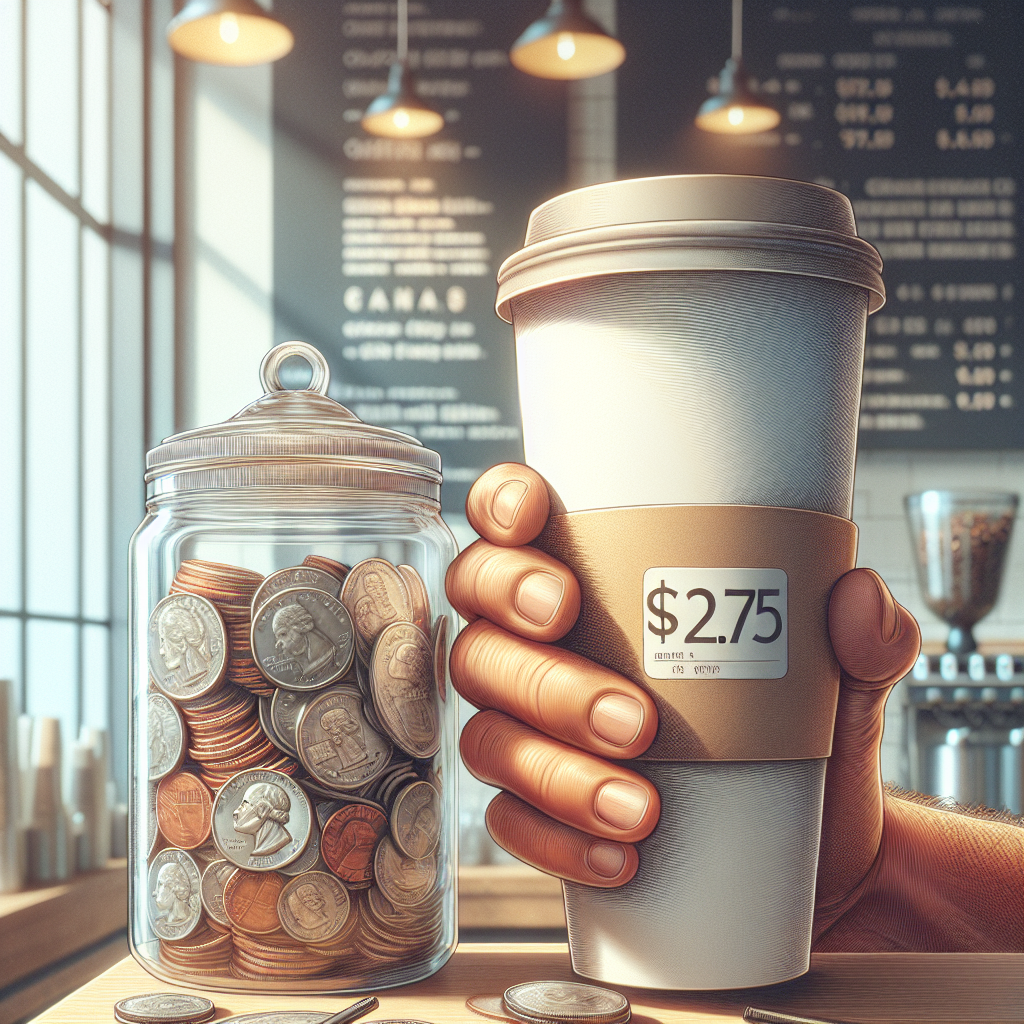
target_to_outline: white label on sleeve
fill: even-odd
[[[729,679],[772,679],[784,677],[788,670],[788,601],[786,572],[776,568],[715,568],[657,567],[645,571],[643,586],[644,670],[648,676],[658,679],[719,677]]]

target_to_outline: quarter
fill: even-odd
[[[370,664],[370,679],[375,710],[382,725],[397,745],[415,758],[426,759],[436,754],[440,746],[440,723],[434,678],[434,658],[431,643],[422,630],[409,622],[396,622],[384,628],[374,644]]]
[[[201,878],[201,898],[203,907],[209,918],[222,925],[231,925],[224,911],[224,887],[228,879],[236,869],[235,865],[225,859],[219,859],[210,862],[203,871]]]
[[[433,852],[437,845],[440,833],[440,810],[438,794],[432,785],[425,781],[418,781],[404,787],[397,796],[391,809],[390,817],[392,838],[399,851],[415,859],[421,859]]]
[[[227,664],[227,637],[223,619],[212,602],[202,597],[185,593],[177,593],[164,598],[155,606],[149,620],[148,637],[148,661],[151,674],[159,690],[173,700],[189,700],[212,693],[223,680]]]
[[[506,990],[503,997],[505,1006],[513,1017],[528,1022],[572,1022],[576,1024],[624,1024],[629,1020],[631,1011],[629,1001],[618,992],[583,983],[560,981],[539,981],[519,984]]]
[[[319,943],[328,942],[342,932],[348,920],[350,911],[349,893],[337,878],[324,872],[310,871],[293,878],[285,884],[278,898],[278,914],[282,926],[287,933],[299,941]]]
[[[115,1016],[128,1024],[202,1024],[213,1017],[215,1010],[214,1002],[202,997],[179,993],[161,992],[128,997],[117,1002],[114,1007]]]
[[[187,937],[197,928],[202,917],[202,907],[200,894],[201,880],[197,865],[189,854],[179,849],[168,848],[157,854],[150,865],[148,877],[150,898],[149,903],[149,918],[155,934],[161,939],[173,941]]]
[[[374,863],[374,875],[384,896],[397,907],[414,906],[425,901],[434,889],[437,877],[437,862],[434,856],[418,860],[402,855],[396,848],[389,837],[384,837],[377,848]]]
[[[296,738],[296,731],[298,720],[303,710],[308,698],[302,694],[283,689],[277,689],[270,703],[270,717],[273,727],[284,744],[291,754],[297,757]]]
[[[259,586],[253,596],[251,606],[252,617],[256,617],[265,602],[282,590],[296,588],[321,590],[337,598],[340,592],[341,582],[336,576],[315,566],[304,565],[279,570],[267,576]]]
[[[149,761],[148,766],[148,777],[150,781],[158,781],[178,769],[183,761],[186,746],[184,722],[180,713],[173,703],[162,693],[150,693],[148,697],[148,712],[147,716]]]

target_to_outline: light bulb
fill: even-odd
[[[731,107],[728,112],[728,120],[731,125],[740,125],[744,119],[744,112],[743,107]]]
[[[219,27],[219,33],[222,40],[227,44],[233,44],[239,39],[239,27],[237,19],[233,13],[226,13],[221,16]]]
[[[565,61],[572,59],[576,52],[576,46],[572,32],[563,32],[558,34],[556,48],[557,56]]]
[[[410,121],[410,117],[407,111],[403,109],[397,109],[393,115],[393,122],[396,127],[400,129],[408,128]]]

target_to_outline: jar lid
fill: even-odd
[[[788,179],[722,174],[666,176],[621,180],[581,188],[553,198],[532,211],[523,248],[505,260],[498,272],[497,314],[510,323],[512,302],[519,296],[548,285],[601,275],[657,271],[747,271],[796,274],[835,280],[864,287],[869,293],[869,313],[881,308],[885,297],[879,253],[858,236],[851,203],[843,194],[816,184]]]
[[[260,377],[265,394],[225,421],[172,436],[147,453],[147,498],[218,489],[260,487],[328,487],[389,492],[440,501],[440,456],[413,437],[397,431],[365,423],[346,408],[328,397],[329,368],[322,354],[310,344],[290,340],[271,349],[261,362]],[[305,359],[312,369],[312,379],[306,389],[284,389],[279,376],[280,365],[292,355]]]

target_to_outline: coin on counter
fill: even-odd
[[[277,931],[282,927],[277,908],[279,895],[285,884],[284,878],[275,872],[254,872],[239,868],[234,871],[224,886],[224,909],[231,925],[251,934],[262,935]]]
[[[128,997],[117,1002],[114,1007],[115,1019],[126,1024],[203,1024],[215,1015],[215,1006],[211,1000],[199,996],[177,993],[161,992]]]
[[[286,883],[279,895],[277,908],[281,924],[285,931],[294,938],[302,942],[313,943],[326,943],[341,933],[347,923],[350,911],[350,898],[347,890],[337,878],[325,872],[311,871],[294,877]]]
[[[209,918],[222,925],[231,924],[224,911],[224,887],[228,879],[237,868],[234,864],[224,859],[218,859],[210,862],[202,872],[201,881],[201,900],[204,908]]]
[[[447,691],[447,649],[448,619],[447,615],[442,614],[434,624],[431,641],[433,652],[433,663],[435,680],[437,691],[442,701],[446,701]]]
[[[312,566],[303,565],[279,570],[267,576],[258,587],[252,599],[251,608],[252,617],[256,617],[265,602],[282,590],[297,588],[320,590],[338,599],[342,583],[335,575]]]
[[[251,769],[232,776],[220,789],[213,803],[213,837],[217,848],[225,858],[237,866],[256,872],[273,871],[297,859],[305,850],[313,825],[313,808],[310,799],[298,784],[282,772],[269,769]]]
[[[431,617],[429,597],[423,579],[412,565],[401,564],[397,566],[399,573],[405,582],[409,591],[412,611],[411,621],[425,632],[429,629]]]
[[[326,1012],[293,1010],[283,1011],[262,1011],[232,1016],[219,1021],[218,1024],[321,1024],[335,1014]]]
[[[325,862],[332,872],[345,882],[355,886],[364,886],[372,883],[374,876],[374,855],[377,845],[388,829],[388,820],[383,813],[371,807],[359,804],[347,804],[334,812],[324,825],[321,841],[321,851]]]
[[[384,627],[395,621],[413,621],[413,605],[406,581],[392,564],[381,558],[369,558],[354,566],[346,578],[341,593],[341,599],[350,612],[355,627],[357,647],[364,661],[368,660],[374,640]]]
[[[200,778],[188,771],[180,771],[165,778],[158,784],[156,798],[157,819],[160,832],[172,845],[181,849],[192,850],[202,845],[210,837],[212,814],[212,795],[210,790]]]
[[[479,1015],[495,1020],[504,1021],[512,1021],[516,1020],[506,1011],[501,995],[476,995],[466,998],[466,1007]]]
[[[148,877],[150,898],[148,902],[150,922],[158,939],[175,940],[185,938],[194,931],[202,919],[201,888],[200,874],[196,863],[188,853],[179,849],[167,848],[157,854],[150,865]]]
[[[148,694],[148,712],[147,716],[149,761],[148,766],[148,777],[150,781],[157,781],[177,770],[183,761],[186,746],[184,722],[180,713],[173,703],[162,693],[157,692]]]
[[[392,839],[399,850],[406,855],[415,859],[421,859],[433,852],[437,845],[440,833],[440,804],[438,794],[432,785],[425,781],[417,781],[405,787],[399,792],[392,805],[390,817]]]
[[[177,593],[164,598],[155,606],[149,620],[148,633],[148,661],[152,678],[161,692],[173,700],[190,700],[212,693],[223,681],[227,665],[227,633],[222,617],[212,602],[202,597],[185,593]]]
[[[381,891],[390,902],[399,907],[414,906],[426,900],[434,890],[437,878],[437,860],[432,856],[418,860],[405,856],[399,852],[389,837],[385,837],[377,847],[374,862],[374,876]]]
[[[351,665],[355,650],[353,624],[348,611],[341,601],[322,591],[310,588],[289,588],[277,593],[264,603],[252,620],[251,633],[252,650],[262,673],[272,682],[287,689],[303,691],[318,690],[341,678]]]
[[[339,684],[314,696],[306,705],[298,721],[296,733],[296,744],[300,761],[313,778],[327,787],[340,791],[357,789],[374,779],[387,765],[392,755],[392,744],[369,725],[364,714],[362,697],[356,687]]]
[[[440,723],[434,679],[433,649],[425,633],[410,622],[396,622],[384,628],[373,645],[370,667],[370,678],[374,707],[378,718],[393,741],[413,757],[426,760],[436,754],[440,746]]]
[[[624,1024],[630,1019],[631,1009],[628,1000],[618,992],[596,986],[568,981],[538,981],[518,984],[506,990],[503,997],[504,1004],[510,1015],[529,1024],[540,1024],[544,1022],[571,1022],[575,1024]]]

